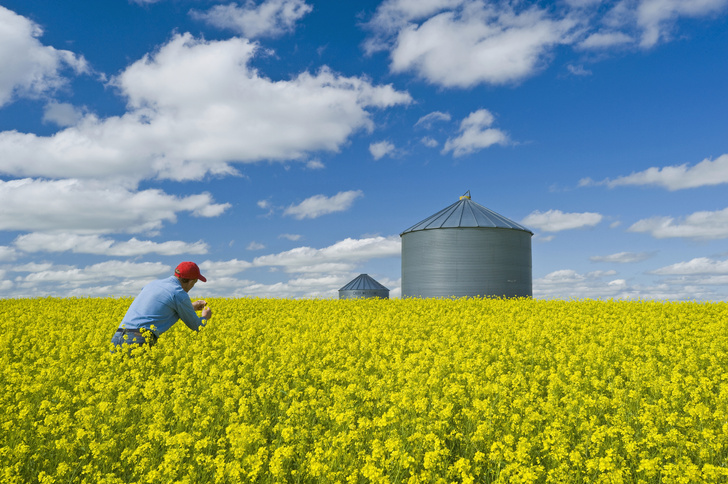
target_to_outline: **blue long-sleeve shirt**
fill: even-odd
[[[168,330],[178,320],[182,320],[191,330],[197,330],[206,324],[206,320],[198,316],[187,293],[182,288],[179,280],[175,275],[171,277],[154,281],[145,286],[130,306],[119,327],[129,330],[145,328],[152,331],[157,337]]]

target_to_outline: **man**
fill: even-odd
[[[176,267],[174,276],[152,282],[145,286],[129,308],[126,314],[112,338],[112,344],[119,346],[125,343],[143,345],[148,342],[150,346],[154,344],[159,336],[166,331],[180,319],[192,330],[198,331],[211,318],[212,312],[204,300],[191,301],[188,293],[198,280],[206,283],[206,278],[201,275],[199,268],[194,262],[182,262]],[[196,315],[196,311],[201,311],[201,317]]]

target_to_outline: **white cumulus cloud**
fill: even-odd
[[[216,5],[204,12],[195,10],[190,12],[193,17],[204,21],[216,27],[231,30],[248,38],[267,37],[274,37],[294,30],[296,22],[304,16],[312,11],[313,7],[307,4],[302,0],[266,0],[258,4],[249,0],[242,5],[232,3],[225,5]]]
[[[4,262],[13,261],[18,258],[18,253],[13,247],[5,246],[0,246],[0,262]]]
[[[631,263],[640,262],[649,259],[654,254],[647,252],[640,252],[636,253],[632,252],[621,252],[617,253],[604,256],[593,256],[589,259],[594,262],[623,263]]]
[[[660,216],[639,220],[627,229],[631,232],[648,233],[657,239],[670,238],[686,238],[700,240],[710,240],[728,238],[728,208],[717,211],[699,211],[682,218],[676,218],[668,216]]]
[[[265,248],[265,245],[261,243],[255,241],[251,241],[246,248],[246,250],[252,251],[261,250]]]
[[[651,271],[652,274],[667,275],[708,275],[712,274],[723,275],[728,275],[728,260],[719,260],[703,257],[699,257],[686,262],[681,262],[677,263]]]
[[[199,264],[202,273],[205,274],[209,282],[214,282],[214,279],[233,275],[244,271],[254,266],[252,263],[248,261],[233,259],[234,260],[218,261],[211,261],[207,260]]]
[[[592,72],[586,69],[581,65],[574,65],[570,64],[568,65],[567,66],[567,70],[572,74],[576,76],[588,76],[592,75]]]
[[[595,226],[601,222],[603,218],[601,214],[592,212],[570,213],[566,213],[559,210],[550,210],[543,212],[537,210],[525,217],[522,221],[523,224],[548,232],[557,232],[561,231]]]
[[[77,73],[88,72],[88,67],[84,58],[66,50],[58,50],[50,46],[43,45],[38,39],[43,33],[41,28],[30,20],[0,5],[0,77],[0,107],[12,101],[14,96],[28,96],[33,97],[52,92],[66,84],[67,80],[63,74],[63,70],[69,67]]]
[[[125,295],[137,293],[147,282],[165,275],[172,275],[172,268],[164,264],[156,262],[130,262],[113,260],[91,265],[82,268],[52,265],[45,267],[39,267],[31,271],[27,275],[14,278],[13,283],[17,291],[30,295],[38,293],[48,295],[62,294],[67,297],[86,295],[93,296]],[[14,272],[23,272],[21,268],[14,268]]]
[[[438,141],[430,137],[422,137],[420,141],[422,144],[429,148],[435,148],[439,145]]]
[[[208,193],[178,197],[154,189],[134,191],[118,186],[73,179],[57,180],[35,180],[27,178],[0,182],[0,230],[56,232],[96,234],[118,232],[137,233],[158,230],[165,222],[174,223],[179,212],[188,212],[195,216],[208,217],[218,216],[228,208],[230,204],[216,204]]]
[[[62,103],[51,101],[44,107],[43,122],[49,122],[64,127],[73,125],[79,122],[83,118],[84,114],[83,110],[76,107],[68,103]]]
[[[266,266],[282,268],[286,272],[333,272],[350,271],[360,262],[375,258],[392,257],[399,256],[401,252],[401,244],[399,236],[382,237],[382,236],[359,239],[347,238],[332,245],[321,249],[309,247],[300,247],[276,254],[268,255],[255,258],[253,262],[254,266]]]
[[[279,235],[279,238],[286,239],[292,241],[297,241],[301,239],[303,237],[299,234],[293,234],[286,233]]]
[[[501,84],[519,81],[531,75],[543,66],[551,49],[566,42],[576,23],[570,18],[551,19],[548,12],[535,6],[516,9],[517,3],[468,1],[431,1],[415,6],[416,2],[400,0],[383,2],[369,25],[376,35],[367,44],[370,51],[386,48],[390,50],[392,72],[412,71],[430,83],[450,87],[469,87],[480,83]]]
[[[289,80],[273,81],[260,76],[256,70],[248,66],[257,49],[256,45],[239,38],[217,41],[204,41],[186,34],[176,35],[156,52],[132,64],[112,81],[128,101],[128,113],[103,119],[88,115],[75,125],[48,136],[8,131],[0,132],[0,172],[19,177],[82,178],[123,177],[134,181],[156,177],[177,180],[199,179],[206,174],[230,174],[236,172],[231,163],[298,160],[305,161],[313,151],[337,151],[354,131],[372,129],[369,108],[383,108],[412,102],[410,95],[388,86],[375,86],[363,78],[339,76],[325,67],[315,74],[304,72]]]
[[[376,161],[385,156],[394,152],[395,146],[391,142],[387,141],[381,141],[370,144],[369,149],[370,153]]]
[[[415,124],[415,126],[421,126],[426,129],[430,129],[435,122],[447,122],[451,120],[451,115],[448,113],[444,113],[439,111],[435,111],[421,117]]]
[[[696,18],[706,16],[724,9],[728,4],[728,0],[640,0],[636,9],[636,15],[637,23],[642,30],[642,36],[640,42],[641,47],[648,48],[669,37],[675,21],[682,17],[689,17]]]
[[[714,160],[706,159],[692,166],[686,164],[661,167],[651,167],[646,170],[613,179],[607,179],[600,182],[595,182],[588,178],[579,181],[581,186],[596,185],[605,185],[611,188],[619,186],[643,186],[652,185],[665,188],[671,191],[708,186],[728,183],[728,154],[724,154]]]
[[[361,190],[352,190],[350,191],[340,192],[330,198],[324,195],[316,195],[308,198],[298,204],[292,205],[285,209],[284,215],[290,215],[299,220],[307,218],[317,218],[326,214],[344,211],[348,210],[356,199],[364,195]]]
[[[300,247],[282,252],[257,257],[251,262],[236,259],[225,261],[203,261],[200,265],[201,270],[209,280],[204,289],[211,291],[248,297],[337,297],[337,290],[358,274],[357,268],[371,259],[397,257],[401,254],[401,243],[398,235],[384,237],[380,236],[357,239],[347,238],[324,248]],[[296,276],[285,281],[268,284],[247,280],[242,280],[232,277],[236,274],[254,268],[268,268]],[[392,289],[390,296],[395,297],[399,290],[398,286],[399,282],[383,279],[379,281]]]
[[[189,243],[178,241],[157,242],[133,238],[127,241],[117,241],[96,235],[85,235],[66,233],[32,233],[19,236],[15,239],[14,244],[18,250],[25,252],[67,252],[113,256],[130,257],[154,253],[167,256],[185,254],[205,254],[208,250],[208,245],[201,241],[194,243]]]
[[[535,297],[544,298],[624,298],[629,297],[624,280],[615,278],[616,271],[595,271],[583,274],[571,269],[562,269],[550,273],[533,281],[533,292]]]
[[[464,156],[496,144],[504,145],[508,143],[508,137],[506,133],[498,129],[491,127],[495,120],[494,116],[486,109],[479,109],[471,114],[461,122],[458,136],[454,138],[449,138],[444,145],[442,152],[444,154],[452,151],[454,157]]]
[[[391,72],[412,72],[429,82],[441,86],[467,88],[479,84],[496,84],[516,83],[536,73],[552,60],[558,47],[563,45],[581,50],[639,48],[648,49],[661,42],[672,40],[679,20],[683,18],[699,18],[720,13],[728,4],[728,0],[571,0],[543,3],[512,0],[386,0],[380,4],[367,26],[371,33],[364,45],[368,53],[384,50],[389,51]]]
[[[616,271],[598,271],[582,273],[569,269],[565,269],[552,272],[543,277],[534,279],[533,286],[534,297],[541,298],[576,299],[613,299],[636,300],[642,299],[661,300],[714,300],[722,298],[720,286],[728,284],[728,277],[720,275],[711,275],[681,276],[671,280],[666,278],[656,284],[637,284],[629,280],[617,276]]]

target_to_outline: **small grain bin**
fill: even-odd
[[[366,274],[361,274],[339,290],[339,299],[377,298],[389,299],[389,291],[390,290]]]
[[[530,230],[472,201],[468,191],[460,200],[400,233],[402,245],[402,297],[532,297],[532,265],[531,238],[533,234]]]

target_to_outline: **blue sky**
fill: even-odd
[[[536,298],[597,298],[726,301],[728,293],[728,0],[565,0],[549,2],[452,0],[337,1],[277,0],[226,2],[202,0],[0,0],[0,281],[2,297],[134,295],[148,281],[169,275],[179,260],[196,260],[209,282],[195,287],[196,296],[330,297],[360,273],[367,273],[400,296],[400,232],[472,192],[472,200],[533,230],[533,291]]]

